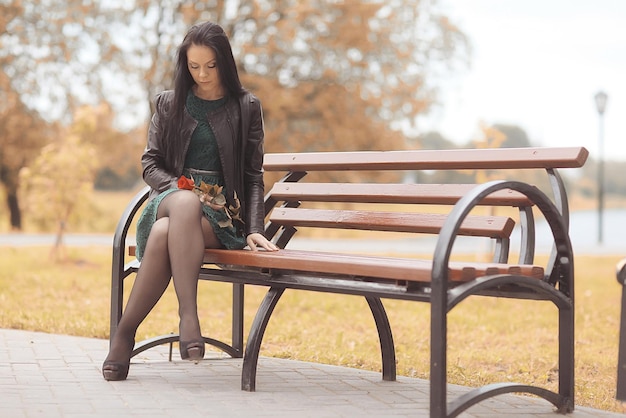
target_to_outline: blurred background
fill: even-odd
[[[581,405],[625,412],[614,396],[620,287],[615,279],[615,265],[626,253],[626,146],[626,30],[626,0],[21,0],[0,0],[0,327],[108,338],[112,233],[126,205],[143,186],[140,163],[154,95],[171,87],[175,51],[190,25],[207,19],[219,23],[230,37],[243,84],[261,99],[264,111],[267,152],[430,149],[547,146],[585,146],[591,156],[582,169],[563,170],[571,208],[570,233],[577,257],[577,402]],[[553,320],[544,310],[520,304],[513,311],[535,315],[511,315],[503,322],[503,311],[481,299],[463,310],[454,331],[460,352],[451,356],[452,383],[473,386],[517,376],[522,383],[543,380],[552,385],[557,366],[549,349],[554,333],[538,330]],[[268,347],[268,355],[372,369],[379,368],[378,338],[365,339],[362,328],[334,318],[357,318],[364,306],[352,301],[293,292],[282,306],[286,322]],[[399,302],[389,311],[404,340],[397,348],[404,376],[428,378],[427,324],[416,322],[414,306]],[[226,286],[201,289],[203,328],[227,339],[232,327],[223,315],[230,310],[231,290]],[[172,288],[138,333],[145,339],[177,328],[177,300]],[[408,182],[481,182],[504,175],[497,172],[421,172],[398,173]],[[384,252],[431,252],[434,243],[397,240],[374,246]],[[529,170],[514,177],[547,188],[545,173]],[[252,315],[262,297],[262,288],[245,290]],[[503,328],[519,330],[510,350],[502,342]],[[334,245],[351,248],[372,243],[348,236],[350,244],[337,240]],[[303,344],[296,328],[324,338]],[[553,243],[538,240],[538,253],[549,254]],[[480,257],[487,248],[473,243],[466,248]],[[537,238],[547,236],[546,224],[538,224]],[[366,172],[372,182],[390,181]],[[489,327],[473,327],[479,318]],[[276,179],[266,176],[267,188]]]
[[[552,146],[584,144],[595,158],[598,152],[598,118],[594,97],[597,92],[604,91],[607,95],[605,141],[605,155],[611,159],[626,160],[626,149],[623,145],[626,134],[626,119],[619,116],[626,113],[626,77],[626,3],[619,0],[550,0],[501,1],[495,0],[447,0],[449,15],[472,42],[471,65],[468,70],[459,72],[441,84],[442,94],[439,101],[422,121],[422,128],[440,131],[443,135],[456,141],[470,139],[476,132],[478,119],[490,123],[503,123],[521,126],[534,142]]]
[[[607,209],[625,208],[626,180],[619,111],[626,40],[626,4],[617,0],[575,1],[417,0],[358,1],[302,0],[216,0],[203,2],[178,0],[0,0],[0,232],[100,232],[111,233],[127,201],[143,185],[139,160],[144,146],[152,96],[171,86],[175,50],[190,24],[211,19],[223,26],[231,40],[243,83],[263,102],[266,132],[266,152],[428,149],[545,146],[585,146],[593,153],[585,168],[565,173],[574,210],[596,210],[600,190]],[[450,181],[440,173],[404,173],[406,181],[433,182]],[[451,173],[457,182],[481,181],[490,173]],[[605,92],[608,100],[600,113],[593,97],[599,91]]]

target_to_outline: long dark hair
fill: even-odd
[[[210,48],[215,52],[217,68],[222,83],[228,96],[238,98],[247,92],[241,83],[229,40],[221,25],[211,22],[206,22],[191,27],[187,33],[178,49],[174,80],[174,98],[166,124],[166,136],[179,133],[182,125],[187,94],[195,83],[189,71],[188,66],[187,52],[191,45],[205,46]],[[166,144],[171,144],[171,139],[167,138]]]

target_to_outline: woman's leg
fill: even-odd
[[[124,380],[128,371],[128,365],[134,344],[135,334],[138,327],[160,298],[168,286],[171,276],[168,252],[168,240],[169,218],[161,218],[156,221],[150,232],[141,266],[135,280],[127,303],[110,346],[110,350],[103,367],[103,372],[107,380]]]
[[[198,197],[192,192],[180,191],[166,196],[160,204],[157,213],[157,220],[151,229],[140,268],[105,362],[123,364],[129,361],[137,328],[156,304],[166,289],[172,275],[179,305],[180,327],[180,340],[186,342],[202,340],[197,312],[197,282],[203,256],[204,248],[216,248],[221,246],[208,221],[204,218]]]
[[[181,353],[186,357],[187,353],[185,344],[202,341],[197,308],[197,299],[198,277],[202,262],[205,247],[217,247],[221,245],[212,230],[209,223],[205,220],[202,210],[202,205],[195,193],[187,191],[180,191],[169,195],[160,203],[157,217],[167,217],[169,221],[167,240],[169,263],[179,305]]]

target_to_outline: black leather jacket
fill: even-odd
[[[228,204],[234,205],[234,191],[240,199],[246,235],[254,232],[264,234],[264,215],[263,148],[264,132],[261,103],[253,94],[249,93],[239,98],[229,97],[225,105],[206,116],[217,140],[225,185],[230,194],[226,196]],[[198,123],[186,112],[181,132],[175,139],[178,143],[169,148],[178,151],[164,156],[164,146],[163,121],[175,95],[170,89],[157,95],[155,101],[155,111],[149,127],[147,146],[142,156],[143,179],[151,188],[150,199],[167,189],[177,187],[177,182],[183,171],[185,158],[192,134]],[[247,131],[244,135],[240,135],[242,128]]]

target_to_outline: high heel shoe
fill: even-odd
[[[180,340],[179,344],[181,359],[193,361],[198,362],[204,358],[205,350],[205,344],[204,340],[194,340],[189,342],[181,341]]]
[[[110,381],[115,381],[126,380],[128,375],[130,362],[130,358],[132,357],[132,351],[135,345],[134,334],[131,338],[126,340],[123,342],[127,345],[128,361],[119,361],[109,360],[110,352],[103,364],[102,369],[102,373],[105,380]],[[117,354],[119,355],[119,351]]]
[[[130,361],[127,363],[118,362],[110,361],[105,361],[103,364],[102,371],[104,379],[108,381],[117,381],[126,380],[128,375],[129,369],[129,365]]]

